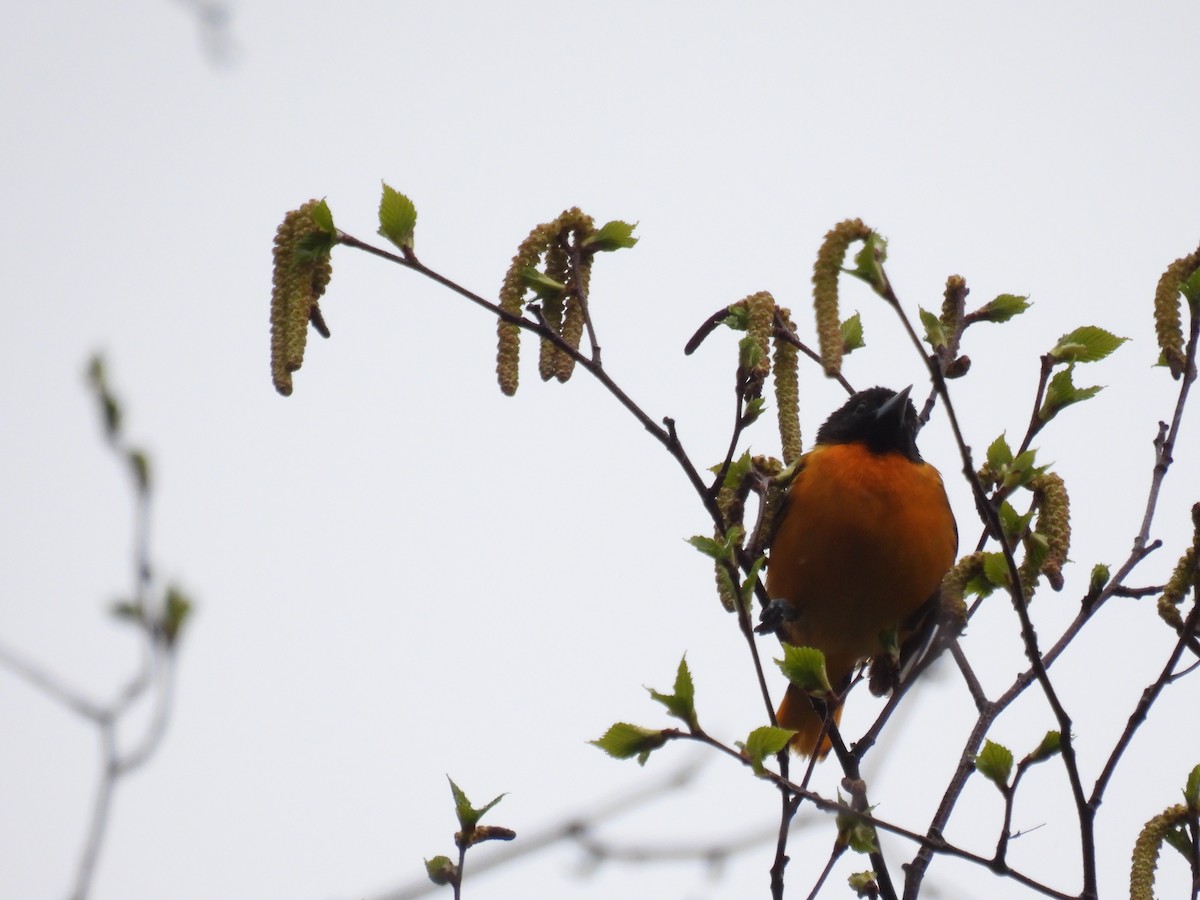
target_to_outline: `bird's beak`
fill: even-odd
[[[876,420],[882,422],[890,420],[898,426],[903,423],[908,400],[913,385],[909,385],[879,407],[875,414]]]

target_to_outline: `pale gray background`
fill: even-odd
[[[1077,538],[1066,592],[1038,594],[1034,613],[1046,641],[1071,618],[1093,562],[1123,560],[1140,517],[1157,419],[1168,415],[1175,386],[1155,361],[1150,302],[1159,273],[1200,239],[1194,40],[1200,13],[1194,3],[762,3],[738,10],[716,3],[233,3],[231,59],[215,66],[183,4],[12,3],[0,39],[0,179],[6,204],[0,406],[3,493],[0,637],[100,697],[128,676],[135,644],[103,611],[128,583],[129,491],[101,443],[80,370],[93,349],[105,350],[135,438],[149,445],[157,472],[155,557],[201,604],[182,652],[175,719],[159,756],[119,790],[95,898],[365,898],[422,876],[421,857],[452,851],[448,772],[478,801],[511,792],[491,818],[525,833],[663,775],[695,754],[672,746],[644,769],[610,760],[585,743],[616,719],[666,724],[641,685],[667,688],[683,651],[695,670],[701,721],[730,741],[763,721],[741,638],[712,595],[710,568],[681,539],[708,526],[674,463],[588,378],[548,388],[529,375],[515,401],[493,385],[493,321],[458,298],[382,261],[339,249],[325,311],[335,337],[312,346],[292,399],[276,397],[267,374],[270,238],[284,210],[326,195],[340,227],[369,239],[381,177],[417,202],[421,259],[476,290],[494,294],[515,247],[531,226],[576,203],[598,218],[639,220],[637,249],[599,259],[592,285],[595,314],[610,371],[654,416],[673,415],[698,464],[716,462],[726,445],[734,338],[721,332],[691,360],[679,350],[704,316],[752,291],[769,288],[811,336],[807,281],[820,236],[840,218],[859,215],[891,238],[890,275],[908,307],[937,305],[946,275],[962,272],[980,303],[1000,292],[1030,293],[1036,306],[1017,323],[970,332],[971,377],[953,387],[977,453],[1005,428],[1017,440],[1027,421],[1039,355],[1076,324],[1098,323],[1134,340],[1108,362],[1079,370],[1077,381],[1111,386],[1036,441],[1072,489]],[[58,898],[68,890],[85,824],[97,757],[90,728],[0,671],[0,897]],[[1054,672],[1072,714],[1088,785],[1173,640],[1147,601],[1117,601]],[[1170,689],[1136,742],[1102,810],[1099,834],[1104,895],[1126,891],[1129,852],[1140,824],[1170,803],[1197,761],[1194,679]],[[697,864],[607,868],[578,880],[579,851],[563,848],[469,884],[468,897],[765,897],[769,845],[736,858],[715,881]],[[948,666],[921,688],[870,769],[879,814],[922,830],[962,744],[969,700]],[[713,761],[697,787],[605,829],[623,843],[716,841],[774,823],[778,796],[727,761]],[[1036,832],[1012,844],[1011,862],[1065,890],[1078,890],[1075,831],[1058,762],[1030,774],[1013,825]],[[862,310],[870,349],[847,363],[853,383],[904,385],[923,377],[890,312],[861,286],[845,286],[845,311]],[[1134,582],[1160,581],[1190,536],[1186,510],[1200,495],[1194,421],[1185,430],[1154,533],[1168,543]],[[993,695],[1023,666],[1013,613],[999,597],[973,622],[966,646]],[[990,854],[1002,811],[997,793],[978,780],[966,791],[947,836]],[[1015,886],[948,860],[932,868],[928,896],[1029,896]],[[945,472],[967,545],[979,531],[941,418],[923,436],[923,451]],[[1022,755],[1054,723],[1035,689],[992,733]],[[793,845],[792,890],[802,896],[828,853],[829,825]],[[810,366],[801,376],[806,440],[841,396]],[[860,691],[845,714],[851,736],[871,721],[875,705]],[[1166,850],[1162,897],[1186,884],[1182,863]],[[768,426],[750,435],[755,451],[777,452]],[[829,895],[866,861],[845,859]],[[815,785],[832,794],[838,773],[828,765]]]

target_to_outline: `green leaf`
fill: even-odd
[[[105,392],[107,384],[104,359],[101,354],[97,353],[90,358],[86,367],[86,378],[89,384],[96,392],[101,393]]]
[[[728,555],[723,545],[715,539],[701,535],[697,535],[686,539],[688,543],[705,555],[717,560],[727,559]]]
[[[1006,440],[1006,433],[1002,433],[989,445],[986,455],[988,465],[998,471],[1004,466],[1010,464],[1013,460],[1013,453]]]
[[[1032,509],[1022,515],[1017,513],[1014,507],[1008,501],[1004,501],[999,510],[999,517],[1004,534],[1010,538],[1024,534],[1028,527],[1033,515]]]
[[[663,704],[670,715],[681,720],[693,731],[699,728],[694,703],[694,685],[684,656],[680,661],[673,689],[675,693],[668,695],[648,688],[651,698]]]
[[[565,285],[539,271],[536,267],[529,266],[520,270],[519,275],[526,287],[531,288],[541,299],[561,297],[565,290]]]
[[[1009,584],[1009,569],[1003,553],[997,552],[988,552],[983,554],[983,572],[988,582],[994,587],[1003,587]]]
[[[434,858],[425,860],[425,865],[428,877],[436,885],[444,886],[455,883],[458,877],[458,870],[456,864],[446,856],[435,856]]]
[[[609,252],[625,248],[631,248],[636,245],[639,239],[631,235],[637,224],[632,224],[617,220],[605,223],[599,230],[594,232],[583,240],[582,246],[600,252]]]
[[[744,370],[748,371],[755,368],[763,356],[762,350],[757,340],[749,334],[739,340],[739,366]]]
[[[772,756],[782,751],[797,731],[770,726],[763,726],[753,730],[748,736],[746,742],[738,745],[742,750],[756,775],[763,775],[766,771],[762,763],[768,756]]]
[[[999,472],[1001,484],[1007,489],[1012,489],[1026,485],[1035,477],[1045,471],[1045,466],[1039,467],[1034,465],[1037,451],[1035,447],[1025,451],[1014,458],[1009,464],[1002,466]]]
[[[696,535],[686,539],[688,543],[705,555],[717,560],[726,560],[731,562],[735,560],[736,548],[740,547],[745,532],[742,526],[735,525],[730,528],[723,541],[701,535]]]
[[[1036,448],[1032,448],[1023,452],[1014,458],[1012,462],[1013,469],[1022,472],[1032,471],[1037,452]]]
[[[501,794],[482,807],[477,809],[472,806],[463,791],[448,777],[455,803],[455,812],[461,827],[465,831],[471,831],[486,812],[496,805],[507,794]]]
[[[964,594],[969,595],[973,594],[983,598],[990,596],[995,590],[995,586],[983,575],[977,575],[970,578],[964,586]]]
[[[336,230],[331,211],[324,199],[310,210],[310,217],[316,226],[330,236],[336,236]]]
[[[1031,304],[1027,296],[1023,296],[1008,294],[1001,294],[979,309],[974,315],[976,320],[997,323],[1006,322],[1027,310]]]
[[[117,601],[110,607],[110,612],[116,619],[144,625],[146,621],[144,608],[140,605],[127,601]]]
[[[1074,362],[1053,377],[1047,387],[1042,406],[1037,414],[1041,421],[1047,422],[1054,418],[1061,410],[1070,405],[1089,399],[1102,390],[1102,386],[1093,386],[1079,389],[1073,384],[1072,375]]]
[[[879,234],[872,232],[854,258],[855,266],[854,270],[846,270],[849,274],[866,282],[878,293],[882,295],[887,284],[882,265],[886,258],[887,241]]]
[[[755,397],[748,402],[743,412],[743,416],[744,424],[748,425],[753,423],[758,420],[765,408],[766,399],[762,397]]]
[[[748,327],[749,319],[749,310],[744,306],[733,306],[728,309],[726,317],[722,320],[723,324],[733,330],[746,331]]]
[[[177,644],[184,627],[193,609],[193,603],[180,589],[172,585],[167,588],[165,600],[162,627],[163,639],[168,647],[173,647]]]
[[[868,854],[879,851],[875,827],[851,814],[843,798],[838,797],[842,807],[836,818],[838,829],[838,842],[859,853]],[[866,811],[871,812],[872,807]]]
[[[855,891],[857,897],[869,896],[873,897],[878,895],[878,886],[876,882],[877,874],[873,871],[869,870],[863,872],[851,874],[848,878],[848,886]]]
[[[1189,277],[1180,284],[1180,291],[1188,301],[1190,308],[1194,315],[1198,310],[1197,308],[1200,303],[1200,267]]]
[[[122,419],[122,411],[119,403],[114,396],[104,389],[99,396],[102,412],[106,437],[111,440],[115,440],[120,435]]]
[[[1189,809],[1193,812],[1200,812],[1200,765],[1197,765],[1189,774],[1184,791],[1184,796]]]
[[[1192,860],[1194,850],[1190,836],[1183,823],[1179,823],[1166,830],[1163,836],[1166,843],[1182,854],[1187,862]]]
[[[925,331],[925,339],[934,349],[947,346],[947,339],[940,318],[931,312],[923,308],[919,308],[919,316]]]
[[[1038,746],[1029,754],[1028,759],[1031,764],[1041,762],[1051,758],[1061,753],[1062,743],[1061,733],[1055,729],[1047,732]]]
[[[601,738],[590,742],[604,751],[612,757],[619,759],[637,758],[639,765],[644,765],[651,753],[664,745],[669,738],[663,731],[648,729],[626,723],[615,723]]]
[[[294,252],[295,258],[301,262],[313,262],[321,260],[329,256],[333,248],[337,243],[336,235],[323,231],[313,231],[303,236],[297,241]]]
[[[726,473],[722,486],[736,489],[753,468],[753,459],[747,450],[739,457],[732,461]],[[708,468],[711,473],[716,474],[720,472],[723,464],[718,464]]]
[[[833,691],[827,675],[824,653],[818,649],[810,647],[799,647],[783,643],[784,659],[775,661],[789,682],[795,684],[807,693],[819,697],[827,696]]]
[[[379,210],[380,227],[378,233],[403,250],[412,248],[417,215],[414,204],[409,198],[384,183]]]
[[[1048,539],[1045,534],[1034,531],[1026,535],[1024,539],[1024,545],[1026,553],[1026,562],[1035,571],[1039,571],[1049,552],[1049,546]]]
[[[1101,328],[1094,326],[1083,326],[1061,337],[1055,347],[1049,353],[1055,359],[1062,362],[1079,362],[1084,363],[1102,360],[1112,353],[1129,338],[1119,337]]]
[[[762,568],[765,566],[767,559],[765,555],[761,555],[754,561],[749,572],[743,582],[741,589],[741,598],[743,606],[748,613],[753,608],[754,590],[756,583]]]
[[[975,769],[1002,789],[1007,789],[1013,763],[1013,754],[1004,746],[987,739],[984,747],[975,759]]]
[[[139,493],[145,493],[149,490],[150,482],[150,470],[148,458],[142,450],[132,449],[128,451],[127,458],[134,476],[135,482]]]
[[[843,345],[843,353],[848,354],[854,350],[865,346],[863,327],[860,313],[856,311],[853,315],[843,321],[840,326]]]

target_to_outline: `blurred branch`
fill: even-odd
[[[608,845],[593,836],[595,831],[605,821],[633,811],[659,797],[684,788],[693,781],[708,759],[704,758],[680,768],[659,781],[615,798],[587,812],[572,816],[527,836],[522,835],[521,840],[481,859],[473,860],[472,877],[489,870],[503,867],[523,858],[562,843],[576,843],[588,853],[593,865],[605,859],[623,859],[628,849]],[[411,900],[438,892],[441,888],[423,877],[408,884],[379,895],[373,900]],[[736,839],[724,845],[726,858],[742,848],[740,841]],[[720,854],[722,847],[711,843],[704,848],[710,856]],[[684,847],[669,848],[672,853],[684,852]],[[638,862],[655,861],[649,855]],[[692,858],[706,855],[696,850]]]
[[[223,65],[233,61],[236,51],[230,28],[231,14],[229,6],[216,0],[176,0],[177,3],[186,8],[194,18],[198,27],[202,44],[207,55],[214,64]]]
[[[151,603],[153,580],[149,546],[151,489],[148,463],[145,454],[125,443],[121,426],[121,407],[108,388],[103,362],[98,356],[88,366],[88,381],[101,411],[107,443],[119,460],[128,465],[135,491],[135,511],[133,527],[133,599],[116,604],[112,612],[117,619],[136,624],[144,640],[140,668],[107,704],[96,702],[51,673],[0,645],[0,664],[46,696],[96,725],[100,744],[100,770],[87,831],[70,900],[86,900],[106,834],[113,796],[119,780],[147,762],[161,744],[169,721],[173,691],[173,674],[179,637],[192,605],[175,587],[167,587],[161,603]],[[139,740],[123,753],[118,744],[116,730],[124,716],[150,694],[154,706],[151,718]]]

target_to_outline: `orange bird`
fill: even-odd
[[[938,470],[922,460],[915,443],[918,419],[907,388],[898,393],[880,386],[855,394],[822,425],[814,448],[803,456],[776,525],[770,549],[766,585],[772,604],[764,614],[764,625],[789,644],[822,650],[831,684],[839,695],[848,687],[856,668],[885,652],[880,635],[895,630],[903,642],[935,603],[942,578],[953,564],[957,553],[957,528]],[[777,714],[779,726],[797,731],[790,744],[797,753],[824,758],[832,744],[821,736],[823,721],[802,689],[790,683]],[[828,702],[835,722],[840,721],[841,701],[837,696]]]

